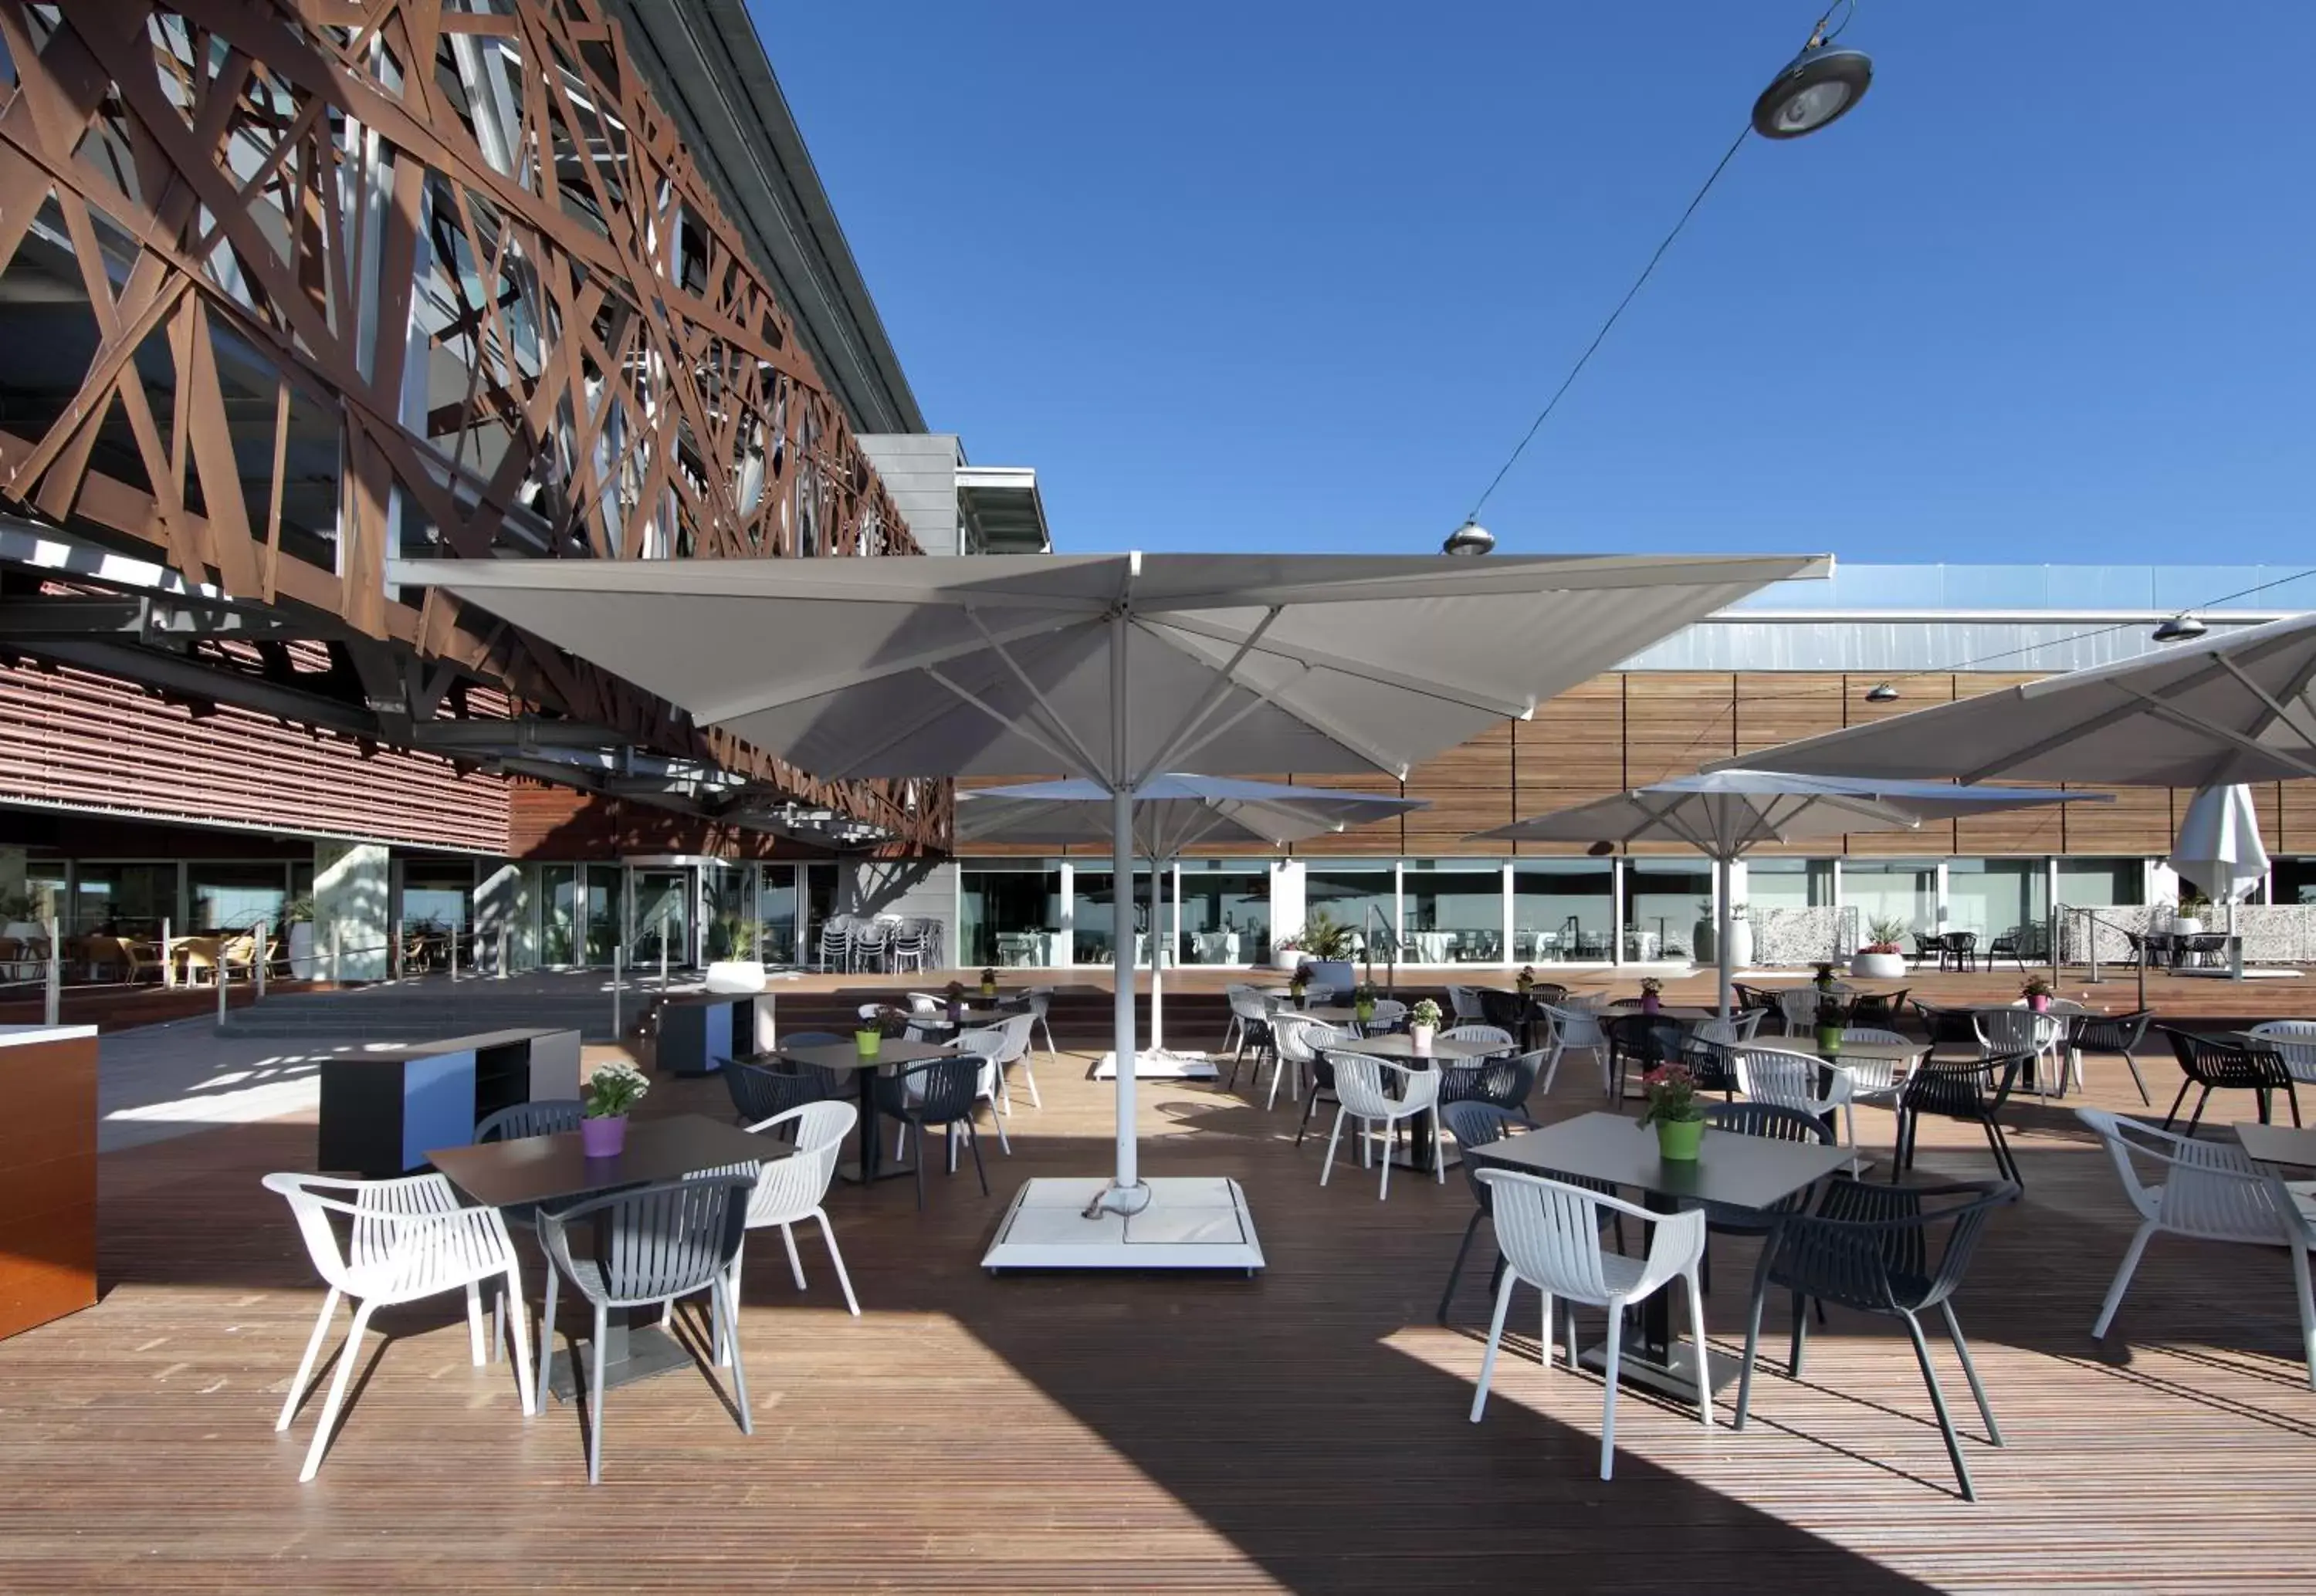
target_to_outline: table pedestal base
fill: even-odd
[[[604,1378],[606,1388],[616,1388],[697,1363],[692,1352],[672,1334],[655,1325],[631,1326],[621,1322],[616,1312],[606,1334]],[[546,1387],[559,1401],[575,1401],[581,1388],[573,1368],[574,1359],[591,1360],[592,1349],[583,1339],[573,1350],[556,1352],[545,1375]]]
[[[1620,1354],[1621,1379],[1628,1385],[1693,1407],[1697,1403],[1697,1348],[1685,1341],[1670,1348],[1662,1361],[1626,1343]],[[1742,1359],[1706,1351],[1706,1373],[1715,1394],[1736,1380],[1741,1371]],[[1580,1357],[1581,1366],[1597,1373],[1606,1370],[1607,1349],[1604,1342],[1584,1351]]]

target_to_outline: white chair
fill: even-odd
[[[2285,1182],[2258,1169],[2240,1148],[2230,1143],[2198,1140],[2104,1111],[2081,1108],[2076,1115],[2105,1141],[2116,1165],[2125,1193],[2142,1218],[2092,1328],[2095,1339],[2106,1336],[2150,1239],[2161,1232],[2196,1239],[2285,1246],[2292,1265],[2310,1387],[2316,1390],[2316,1293],[2312,1293],[2310,1250],[2316,1246],[2316,1231]],[[2138,1162],[2144,1161],[2160,1178],[2151,1185],[2140,1177]]]
[[[1258,1023],[1266,1022],[1266,1012],[1260,1008],[1260,994],[1252,987],[1241,982],[1225,986],[1225,994],[1228,1013],[1225,1033],[1220,1045],[1223,1051],[1242,1051],[1248,1033],[1247,1022],[1251,1018]]]
[[[2267,1043],[2284,1061],[2286,1070],[2297,1083],[2316,1084],[2316,1021],[2298,1020],[2264,1022],[2251,1027],[2248,1034]]]
[[[1327,1059],[1333,1070],[1338,1108],[1319,1184],[1327,1185],[1345,1117],[1359,1119],[1363,1167],[1371,1149],[1373,1125],[1383,1123],[1385,1133],[1378,1200],[1387,1200],[1393,1128],[1399,1122],[1430,1115],[1435,1148],[1440,1147],[1438,1099],[1443,1075],[1437,1069],[1415,1069],[1362,1054],[1328,1051]],[[1385,1071],[1398,1079],[1402,1094],[1394,1098],[1385,1089]],[[1434,1156],[1437,1180],[1444,1184],[1445,1157]]]
[[[1776,996],[1783,1026],[1783,1033],[1789,1036],[1813,1031],[1822,994],[1813,986],[1781,989]]]
[[[993,1060],[997,1073],[1002,1113],[1011,1115],[1011,1104],[1009,1068],[1018,1064],[1034,1108],[1043,1108],[1029,1060],[1032,1031],[1039,1017],[1034,1010],[1008,1015],[988,1029],[1002,1033],[1004,1039],[1002,1056]]]
[[[1838,1063],[1850,1083],[1849,1101],[1844,1105],[1848,1146],[1856,1147],[1855,1106],[1860,1104],[1894,1108],[1903,1080],[1902,1061],[1889,1059],[1856,1058],[1844,1054]],[[1902,1033],[1888,1029],[1865,1026],[1846,1027],[1841,1034],[1845,1043],[1911,1045]]]
[[[850,939],[850,964],[855,972],[884,972],[888,967],[888,955],[894,927],[890,922],[880,920],[859,922],[852,927]]]
[[[1402,1002],[1391,999],[1377,999],[1374,1004],[1371,1016],[1364,1028],[1372,1033],[1379,1033],[1394,1029],[1404,1020],[1408,1011],[1408,1006]]]
[[[892,934],[887,944],[887,959],[892,973],[899,973],[906,970],[922,973],[927,967],[926,953],[926,933],[922,921],[904,921]]]
[[[1730,1051],[1740,1091],[1750,1100],[1796,1109],[1821,1121],[1838,1109],[1848,1109],[1852,1098],[1853,1079],[1843,1068],[1826,1068],[1817,1058],[1760,1048],[1740,1046]],[[1848,1145],[1856,1148],[1853,1119]]]
[[[1692,1339],[1701,1361],[1706,1349],[1698,1271],[1707,1237],[1703,1209],[1667,1215],[1575,1186],[1512,1171],[1488,1168],[1475,1175],[1491,1189],[1493,1225],[1507,1269],[1501,1285],[1470,1417],[1476,1423],[1483,1416],[1514,1287],[1523,1281],[1543,1292],[1541,1361],[1550,1368],[1555,1296],[1608,1310],[1600,1477],[1612,1478],[1615,1417],[1624,1309],[1679,1279],[1687,1287]],[[1603,1252],[1599,1234],[1607,1219],[1626,1215],[1653,1227],[1644,1257]],[[1700,1417],[1707,1429],[1713,1424],[1710,1381],[1699,1382]],[[1572,1317],[1567,1352],[1572,1370],[1578,1366],[1578,1351]]]
[[[1551,1022],[1554,1034],[1547,1058],[1545,1094],[1549,1096],[1550,1084],[1565,1052],[1581,1050],[1593,1053],[1601,1066],[1604,1093],[1610,1090],[1609,1051],[1601,1016],[1572,999],[1562,1005],[1538,1005]]]
[[[1477,989],[1470,986],[1448,985],[1446,989],[1449,999],[1452,1020],[1458,1024],[1483,1021],[1485,1014]]]
[[[2044,1065],[2048,1060],[2063,1087],[2069,1066],[2065,1048],[2068,1025],[2056,1015],[2018,1007],[1981,1011],[1973,1015],[1982,1060],[2030,1053],[2035,1057],[2034,1091],[2044,1093]]]
[[[1026,1000],[1034,1023],[1033,1030],[1044,1033],[1043,1051],[1050,1054],[1058,1052],[1050,1028],[1048,1009],[1055,991],[1051,987],[1029,988],[1026,994]],[[1042,1106],[1037,1100],[1033,1081],[1031,1086],[1033,1105]]]
[[[1511,1033],[1501,1027],[1485,1024],[1457,1024],[1441,1033],[1441,1039],[1461,1042],[1483,1044],[1510,1054],[1518,1051],[1518,1042]]]
[[[1010,1157],[1010,1148],[1000,1104],[1002,1077],[1001,1058],[1009,1044],[1008,1032],[1002,1025],[984,1028],[960,1030],[949,1045],[953,1051],[979,1057],[983,1061],[975,1081],[975,1102],[988,1102],[1002,1151]],[[946,1136],[952,1174],[958,1149],[956,1138]],[[911,1085],[904,1089],[912,1101],[922,1095]],[[903,1157],[901,1139],[896,1139],[895,1161]],[[909,1127],[904,1124],[900,1137],[904,1139]]]
[[[777,1140],[793,1139],[794,1151],[789,1156],[762,1162],[748,1206],[746,1227],[750,1230],[777,1226],[780,1228],[797,1290],[807,1289],[792,1228],[808,1219],[818,1223],[851,1314],[858,1317],[860,1312],[832,1227],[822,1205],[834,1176],[841,1145],[858,1122],[858,1111],[851,1103],[822,1100],[800,1106],[746,1127],[752,1134],[771,1134]],[[735,1254],[730,1270],[728,1292],[735,1311],[740,1299],[742,1257]],[[717,1361],[728,1364],[729,1352],[718,1336]]]
[[[1299,1101],[1303,1073],[1313,1063],[1313,1055],[1305,1042],[1314,1033],[1327,1040],[1344,1040],[1345,1034],[1281,1003],[1272,1010],[1269,1020],[1273,1041],[1273,1073],[1265,1109],[1275,1109],[1277,1094],[1282,1077],[1290,1078],[1290,1101]]]
[[[312,1481],[325,1453],[370,1317],[377,1310],[462,1289],[466,1292],[472,1361],[478,1367],[485,1362],[480,1288],[483,1281],[499,1281],[500,1305],[511,1325],[520,1396],[525,1415],[535,1406],[519,1263],[503,1217],[496,1209],[462,1207],[450,1182],[438,1173],[376,1182],[292,1174],[272,1174],[262,1184],[288,1201],[314,1264],[329,1288],[276,1425],[277,1432],[288,1430],[315,1369],[320,1349],[342,1296],[353,1300],[353,1318],[298,1479]],[[345,1219],[346,1238],[342,1244],[333,1214]]]

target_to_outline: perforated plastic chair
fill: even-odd
[[[1528,1106],[1547,1058],[1543,1051],[1441,1065],[1440,1096],[1442,1108],[1452,1103],[1470,1101],[1483,1103],[1514,1115],[1529,1126],[1537,1123]]]
[[[1367,1034],[1375,1035],[1400,1029],[1404,1024],[1408,1010],[1408,1005],[1394,999],[1378,999],[1374,1003],[1372,1015],[1361,1027]]]
[[[1050,1054],[1057,1052],[1049,1024],[1049,1010],[1054,990],[1051,987],[1030,988],[1025,996],[1033,1023],[1031,1041],[1035,1042],[1035,1033],[1042,1032],[1044,1038],[1043,1051]],[[1031,1083],[1033,1105],[1041,1106],[1035,1095],[1034,1083]]]
[[[1764,1301],[1769,1289],[1785,1289],[1793,1294],[1793,1329],[1788,1376],[1799,1379],[1806,1339],[1808,1301],[1831,1302],[1855,1311],[1901,1319],[1908,1330],[1962,1494],[1974,1501],[1972,1481],[1932,1362],[1919,1316],[1939,1309],[1993,1447],[2004,1444],[1951,1305],[1992,1209],[2017,1200],[2018,1188],[2009,1183],[1957,1184],[1920,1187],[1871,1185],[1844,1178],[1827,1184],[1813,1213],[1787,1215],[1765,1244],[1756,1270],[1734,1428],[1742,1430],[1747,1421]],[[1945,1231],[1944,1247],[1936,1246],[1935,1231]]]
[[[1906,1067],[1898,1060],[1866,1058],[1845,1053],[1835,1061],[1849,1081],[1849,1101],[1844,1107],[1846,1143],[1855,1148],[1857,1144],[1854,1109],[1860,1104],[1894,1108]],[[1895,1030],[1865,1025],[1853,1025],[1843,1028],[1843,1042],[1911,1046],[1908,1039]]]
[[[886,944],[886,957],[892,972],[898,973],[907,971],[921,972],[926,969],[926,933],[922,921],[905,921],[893,932]]]
[[[1613,1092],[1608,1042],[1600,1015],[1589,1008],[1570,1002],[1559,1004],[1541,1003],[1538,1006],[1554,1026],[1545,1074],[1547,1096],[1562,1060],[1568,1051],[1581,1051],[1592,1052],[1601,1067],[1604,1095]]]
[[[1813,986],[1780,989],[1776,992],[1776,998],[1784,1033],[1789,1036],[1814,1031],[1822,994]]]
[[[1974,1027],[1982,1058],[2029,1054],[2034,1061],[2030,1089],[2038,1095],[2046,1095],[2043,1083],[2044,1062],[2055,1065],[2060,1095],[2065,1091],[2068,1063],[2064,1045],[2068,1028],[2066,1020],[2059,1015],[2015,1007],[1978,1012],[1974,1017]]]
[[[602,1432],[603,1360],[609,1313],[613,1308],[662,1307],[703,1290],[709,1291],[712,1319],[730,1358],[734,1402],[743,1433],[753,1434],[743,1363],[737,1343],[736,1304],[731,1292],[732,1271],[744,1236],[749,1196],[757,1176],[750,1173],[718,1172],[592,1198],[539,1217],[540,1237],[550,1261],[541,1326],[540,1366],[548,1362],[554,1333],[558,1278],[567,1280],[592,1308],[587,1446],[589,1484],[599,1483]],[[575,1252],[569,1228],[583,1221],[592,1226],[593,1250]]]
[[[477,1124],[473,1137],[476,1144],[567,1132],[578,1130],[583,1115],[583,1103],[578,1099],[542,1099],[512,1105],[494,1112]]]
[[[2302,1123],[2294,1081],[2280,1054],[2265,1047],[2252,1048],[2233,1045],[2221,1039],[2166,1026],[2161,1028],[2186,1077],[2163,1125],[2169,1130],[2191,1087],[2202,1087],[2187,1134],[2194,1135],[2212,1092],[2222,1089],[2246,1089],[2256,1094],[2258,1119],[2263,1124],[2270,1122],[2273,1094],[2279,1090],[2285,1093],[2295,1127]]]
[[[962,1052],[958,1056],[928,1060],[876,1078],[872,1089],[878,1113],[900,1121],[918,1143],[914,1164],[919,1209],[924,1205],[923,1130],[937,1126],[943,1130],[945,1142],[952,1142],[960,1125],[974,1160],[984,1197],[990,1193],[974,1122],[979,1077],[988,1060]],[[955,1170],[954,1151],[949,1155],[949,1169]]]
[[[1607,1333],[1600,1477],[1613,1477],[1615,1421],[1624,1309],[1680,1280],[1688,1288],[1691,1335],[1701,1357],[1706,1346],[1698,1268],[1706,1239],[1703,1212],[1662,1214],[1583,1188],[1513,1171],[1487,1168],[1475,1177],[1492,1190],[1493,1223],[1508,1270],[1501,1283],[1470,1418],[1478,1423],[1483,1414],[1514,1287],[1524,1281],[1544,1294],[1542,1361],[1550,1368],[1555,1296],[1607,1309]],[[1608,1215],[1629,1216],[1651,1227],[1647,1252],[1641,1258],[1604,1252],[1599,1234]],[[1713,1423],[1710,1381],[1700,1383],[1700,1418],[1708,1430]],[[1567,1344],[1572,1370],[1579,1356],[1572,1317]]]
[[[1612,1100],[1620,1100],[1625,1095],[1626,1070],[1641,1076],[1662,1064],[1681,1060],[1687,1050],[1687,1032],[1679,1021],[1660,1015],[1631,1014],[1611,1017],[1607,1023],[1610,1066],[1608,1091]]]
[[[1479,989],[1469,986],[1450,984],[1446,988],[1452,1019],[1457,1024],[1484,1022],[1487,1015]]]
[[[1338,1042],[1357,1040],[1353,1033],[1307,1019],[1290,1025],[1283,1014],[1273,1032],[1278,1044],[1281,1068],[1294,1068],[1298,1085],[1307,1074],[1309,1092],[1301,1098],[1305,1105],[1299,1119],[1296,1140],[1298,1147],[1305,1137],[1312,1113],[1322,1101],[1336,1102],[1334,1070],[1325,1050]]]
[[[1474,1156],[1472,1149],[1523,1131],[1522,1122],[1502,1108],[1488,1103],[1466,1100],[1441,1104],[1440,1118],[1464,1154],[1459,1163],[1476,1205],[1465,1230],[1437,1311],[1438,1323],[1447,1324],[1453,1295],[1481,1220],[1492,1213],[1492,1191],[1477,1175],[1488,1165]],[[1617,1195],[1615,1183],[1554,1172],[1546,1172],[1550,1179],[1610,1196]],[[1503,1265],[1500,1253],[1489,1281],[1491,1295],[1501,1286]],[[1611,1218],[1618,1253],[1624,1250],[1623,1220],[1621,1215]]]
[[[2280,1020],[2261,1023],[2251,1027],[2249,1034],[2266,1043],[2270,1051],[2281,1058],[2294,1083],[2316,1085],[2316,1020]]]
[[[1252,987],[1235,986],[1225,990],[1232,1020],[1223,1045],[1233,1050],[1233,1069],[1225,1089],[1234,1089],[1237,1075],[1250,1046],[1255,1051],[1256,1078],[1259,1082],[1262,1057],[1270,1046],[1270,1009],[1262,994]]]
[[[1007,1072],[1017,1064],[1034,1108],[1043,1108],[1029,1059],[1033,1029],[1039,1018],[1036,1010],[1007,1015],[987,1030],[995,1032],[1002,1039],[992,1059],[996,1070],[1000,1108],[1006,1114],[1011,1114],[1011,1080]]]
[[[1518,1045],[1513,1033],[1501,1027],[1485,1024],[1459,1024],[1440,1032],[1441,1040],[1485,1044],[1497,1049],[1503,1053],[1517,1052]]]
[[[2032,1063],[2031,1056],[2021,1054],[1973,1060],[1923,1058],[1905,1079],[1899,1089],[1896,1156],[1892,1159],[1892,1183],[1914,1164],[1920,1118],[1927,1114],[1978,1124],[1982,1128],[2003,1178],[2024,1187],[1999,1119],[2023,1068]]]
[[[2141,1010],[2119,1015],[2079,1015],[2070,1022],[2069,1050],[2071,1068],[2078,1080],[2082,1079],[2082,1054],[2098,1052],[2120,1055],[2125,1061],[2143,1105],[2151,1106],[2151,1100],[2135,1058],[2135,1048],[2143,1042],[2153,1017],[2151,1010]]]
[[[2312,1293],[2310,1251],[2316,1238],[2288,1187],[2232,1144],[2198,1140],[2104,1111],[2079,1107],[2075,1113],[2106,1143],[2125,1193],[2142,1219],[2106,1296],[2091,1334],[2106,1337],[2150,1239],[2166,1233],[2198,1240],[2285,1246],[2292,1266],[2309,1382],[2316,1390],[2316,1293]],[[2142,1163],[2155,1178],[2151,1182],[2141,1177]]]
[[[820,929],[817,949],[817,967],[822,972],[844,971],[850,968],[851,939],[849,925],[842,919],[833,918],[824,922]]]
[[[1001,1113],[1001,1100],[1003,1089],[1002,1059],[1009,1044],[1008,1032],[1000,1025],[960,1032],[951,1044],[958,1052],[977,1058],[981,1062],[975,1086],[975,1103],[987,1102],[992,1109],[993,1124],[1000,1139],[1002,1149],[1010,1157],[1010,1145]],[[954,1171],[956,1152],[954,1139],[945,1138],[950,1170]],[[903,1156],[901,1144],[896,1142],[895,1159]],[[904,1139],[908,1129],[904,1124],[900,1132]]]
[[[376,1310],[460,1290],[466,1292],[472,1361],[478,1367],[485,1362],[480,1288],[485,1281],[498,1281],[496,1308],[511,1317],[519,1392],[524,1413],[533,1411],[534,1397],[519,1264],[503,1217],[494,1209],[464,1208],[448,1180],[438,1173],[376,1182],[296,1174],[275,1174],[263,1176],[263,1186],[286,1199],[327,1293],[274,1428],[288,1430],[313,1375],[321,1347],[342,1297],[353,1302],[352,1320],[299,1476],[300,1483],[313,1479],[328,1448],[369,1322]]]
[[[787,1071],[752,1062],[727,1059],[721,1060],[717,1073],[721,1076],[740,1124],[751,1126],[828,1095],[820,1075]]]
[[[1840,1068],[1825,1069],[1817,1059],[1770,1050],[1739,1047],[1730,1051],[1739,1089],[1750,1101],[1779,1105],[1798,1111],[1825,1124],[1837,1111],[1848,1108],[1851,1098],[1851,1078]]]
[[[841,1145],[858,1122],[858,1112],[851,1104],[815,1101],[746,1127],[751,1132],[794,1143],[789,1156],[762,1162],[747,1206],[745,1228],[779,1228],[797,1290],[805,1290],[806,1282],[795,1239],[794,1226],[808,1219],[818,1224],[850,1312],[857,1318],[860,1311],[832,1227],[823,1205],[835,1173]],[[743,1252],[735,1252],[730,1268],[730,1299],[735,1308],[741,1299]],[[718,1357],[728,1362],[727,1348]]]
[[[1378,1200],[1387,1200],[1393,1134],[1398,1122],[1430,1116],[1435,1149],[1439,1148],[1439,1094],[1442,1077],[1438,1070],[1412,1068],[1362,1054],[1336,1052],[1327,1057],[1333,1068],[1338,1108],[1319,1184],[1327,1185],[1345,1118],[1353,1116],[1361,1122],[1362,1165],[1367,1164],[1374,1125],[1383,1124],[1385,1133]],[[1444,1184],[1445,1159],[1435,1151],[1434,1163],[1436,1181]],[[1398,1083],[1398,1095],[1387,1090],[1386,1080]]]

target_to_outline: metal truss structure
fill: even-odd
[[[340,706],[316,722],[474,758],[528,759],[555,723],[560,779],[590,785],[586,766],[630,768],[637,754],[708,774],[708,813],[840,812],[852,835],[938,847],[947,837],[947,795],[891,784],[819,784],[623,682],[440,595],[388,591],[387,554],[474,557],[855,556],[917,550],[784,312],[595,0],[0,0],[0,510],[164,566],[184,588],[175,600],[84,601],[79,653],[134,676],[141,654],[206,669],[218,698],[263,707],[292,694]],[[459,681],[498,688],[526,732],[504,739],[442,723],[475,713]],[[18,607],[0,623],[0,646],[55,653],[68,612],[35,623]]]

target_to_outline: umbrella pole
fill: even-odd
[[[1149,938],[1152,962],[1151,1051],[1154,1053],[1162,1051],[1162,984],[1161,918],[1163,902],[1159,863],[1154,856],[1152,880],[1149,893]]]
[[[1715,858],[1716,896],[1716,952],[1718,969],[1718,1014],[1724,1022],[1731,1017],[1733,974],[1732,879],[1732,864],[1729,856],[1724,855]]]

